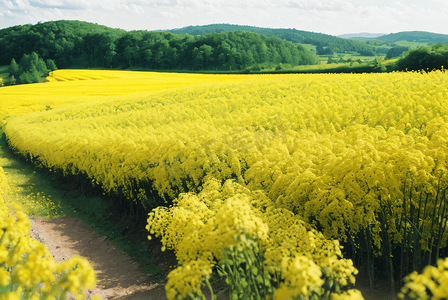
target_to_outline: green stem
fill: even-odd
[[[442,202],[443,208],[439,223],[439,233],[437,241],[436,256],[436,262],[439,257],[439,251],[442,240],[443,234],[442,228],[442,224],[444,224],[445,223],[445,227],[447,223],[442,221],[445,217],[446,208],[447,204],[446,197],[446,192],[448,188],[448,187],[444,189],[443,193]]]
[[[404,213],[405,218],[404,231],[404,235],[405,241],[404,239],[405,255],[405,263],[406,261],[405,268],[405,274],[407,274],[409,269],[410,249],[408,235],[407,228],[408,222],[408,218],[411,219],[413,217],[411,214],[412,199],[413,183],[413,179],[411,183],[408,202],[410,207],[409,216],[410,217],[407,217],[407,211],[406,202],[405,205],[405,215]]]
[[[435,214],[438,202],[439,195],[440,191],[440,185],[441,179],[439,178],[438,182],[438,186],[437,190],[436,197],[434,204],[433,216],[432,217],[430,232],[430,240],[429,249],[428,260],[427,265],[430,265],[432,260],[432,251],[434,239],[433,231],[433,227],[435,218]]]
[[[248,263],[250,260],[250,256],[248,253],[249,250],[246,247],[243,253],[244,253],[246,264],[246,279],[250,280],[250,285],[248,285],[250,288],[251,284],[256,293],[257,299],[261,299],[256,281],[252,273],[252,269],[250,268],[253,266]],[[253,289],[249,288],[249,292],[250,291]],[[248,275],[247,273],[250,272],[249,276],[247,276]]]
[[[214,295],[213,289],[209,281],[208,277],[206,277],[206,283],[210,291],[211,295],[211,300],[216,300],[217,298],[218,297]]]
[[[395,294],[394,269],[392,259],[392,250],[389,236],[388,231],[388,227],[385,212],[385,210],[381,200],[381,196],[379,196],[381,210],[380,215],[382,230],[384,232],[385,236],[385,240],[387,249],[386,254],[387,256],[387,260],[389,264],[389,273],[391,292],[394,296]]]
[[[406,228],[405,228],[403,233],[402,228],[403,217],[406,218],[406,192],[405,192],[407,176],[406,175],[405,183],[403,189],[403,198],[402,213],[400,219],[399,231],[402,232],[401,248],[400,257],[400,281],[401,279],[402,281],[404,272],[403,268],[404,250],[405,246],[405,242],[403,242],[403,238],[404,238],[406,242]]]
[[[367,254],[367,268],[370,286],[370,288],[373,288],[374,275],[372,274],[374,273],[373,269],[373,265],[371,249],[370,236],[370,227],[367,227],[366,230],[365,239]]]

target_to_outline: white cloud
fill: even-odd
[[[6,8],[12,10],[23,10],[23,11],[27,10],[30,6],[29,2],[25,0],[16,0],[14,1],[4,0],[3,3]]]
[[[53,6],[57,7],[58,6],[62,6],[63,2],[64,1],[58,0],[36,0],[31,2],[33,3],[33,2],[37,5],[47,6],[49,7]]]
[[[139,14],[141,13],[145,13],[145,11],[141,6],[131,3],[133,4],[127,5],[125,5],[125,7],[128,11]]]
[[[329,11],[345,11],[353,9],[354,7],[352,3],[348,1],[339,0],[331,1],[323,1],[317,0],[319,1],[307,0],[288,0],[283,2],[284,5],[289,8],[296,8],[306,10]]]
[[[11,1],[5,0],[3,1],[2,1],[4,6],[8,9],[14,9],[14,5]]]

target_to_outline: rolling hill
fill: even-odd
[[[389,42],[407,41],[410,42],[426,42],[430,44],[441,42],[442,43],[448,43],[448,35],[422,31],[405,31],[403,32],[394,33],[377,37],[378,40]]]
[[[362,42],[342,38],[330,35],[294,29],[278,29],[228,24],[209,24],[211,25],[197,26],[190,26],[177,29],[165,30],[169,32],[181,34],[199,35],[203,35],[211,33],[227,32],[232,31],[247,31],[259,33],[271,37],[275,37],[295,43],[306,44],[311,44],[315,46],[330,48],[331,51],[336,52],[356,51],[363,55],[375,56],[375,47]]]
[[[368,39],[375,38],[386,35],[385,33],[370,33],[365,32],[361,33],[355,33],[343,34],[336,36],[338,37],[346,39],[359,39],[357,40],[364,39]]]

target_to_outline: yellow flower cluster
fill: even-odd
[[[326,277],[331,278],[341,286],[345,286],[350,282],[354,285],[357,271],[350,260],[343,259],[338,242],[326,240],[321,233],[307,227],[305,223],[286,209],[276,208],[274,203],[262,192],[253,192],[232,180],[227,180],[222,186],[215,178],[204,183],[204,188],[199,194],[189,193],[181,195],[170,208],[158,207],[149,214],[147,229],[152,235],[162,238],[163,250],[167,248],[175,251],[180,266],[169,274],[166,288],[169,299],[175,299],[177,294],[185,295],[199,292],[200,283],[210,274],[215,259],[222,259],[221,249],[235,243],[235,236],[242,233],[256,237],[266,260],[265,267],[272,273],[280,272],[284,282],[277,294],[308,295],[309,292],[318,288],[323,284],[323,271]],[[193,284],[177,283],[182,276],[187,276]],[[197,265],[208,266],[200,272],[192,267]]]
[[[431,266],[425,267],[422,273],[413,272],[404,279],[405,283],[402,288],[398,296],[402,299],[414,299],[425,300],[429,299],[433,300],[444,299],[448,298],[448,258],[443,259],[438,259],[437,267]]]
[[[64,300],[68,291],[76,295],[78,299],[82,299],[85,295],[79,293],[96,285],[95,273],[90,263],[85,259],[79,256],[73,256],[68,260],[58,264],[54,260],[46,245],[30,238],[30,222],[26,215],[17,207],[11,207],[6,204],[0,194],[0,289],[2,293],[0,299],[48,299],[56,297]],[[0,193],[5,190],[4,186],[7,186],[2,168],[0,166]]]
[[[325,282],[322,278],[322,273],[320,267],[314,263],[314,262],[303,256],[297,256],[294,258],[283,258],[281,265],[281,275],[285,281],[282,283],[280,288],[275,291],[274,299],[288,299],[288,298],[300,295],[308,296],[312,287],[320,286]]]
[[[186,263],[172,271],[168,275],[168,281],[165,286],[167,293],[167,298],[170,299],[186,299],[188,295],[192,297],[195,295],[203,296],[201,288],[203,281],[211,276],[211,269],[212,265],[208,262],[201,260],[197,260]]]

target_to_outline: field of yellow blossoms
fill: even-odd
[[[448,191],[448,75],[445,71],[368,74],[214,75],[114,71],[61,70],[53,72],[46,83],[0,88],[0,117],[10,147],[43,167],[69,175],[83,175],[107,194],[119,194],[149,212],[147,228],[151,237],[161,238],[164,248],[175,251],[180,266],[169,274],[166,287],[168,299],[182,299],[201,292],[200,288],[216,268],[225,273],[218,262],[227,260],[229,251],[244,251],[235,245],[255,243],[262,261],[254,275],[258,283],[269,281],[276,288],[268,293],[275,299],[287,299],[302,295],[307,298],[362,299],[361,293],[353,288],[358,269],[371,280],[384,274],[401,279],[407,274],[400,296],[421,299],[438,299],[448,296],[448,261],[447,257]],[[243,286],[258,284],[239,277]],[[14,223],[24,218],[17,212]]]

